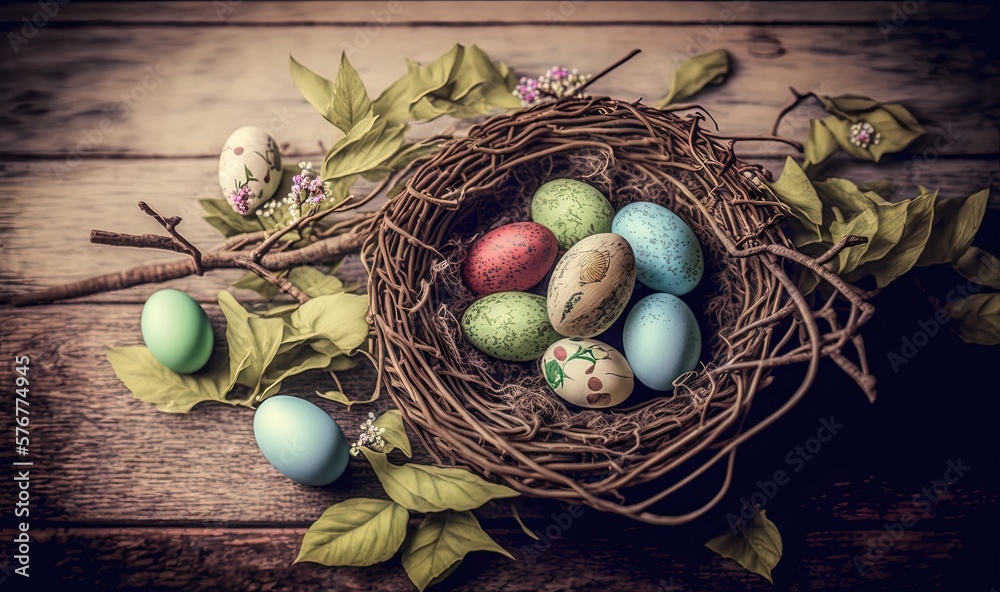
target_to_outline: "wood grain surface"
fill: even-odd
[[[856,93],[910,105],[931,131],[918,145],[878,166],[836,158],[827,171],[856,180],[895,179],[906,196],[919,182],[958,197],[992,186],[988,228],[996,230],[1000,203],[1000,71],[997,60],[997,10],[987,3],[879,2],[400,2],[227,2],[69,2],[22,43],[10,42],[42,8],[29,2],[0,5],[0,178],[6,199],[0,211],[0,296],[173,257],[166,253],[88,245],[91,228],[140,233],[159,229],[134,206],[139,199],[184,220],[181,228],[196,245],[211,246],[220,238],[201,218],[197,197],[217,197],[216,162],[220,142],[237,126],[260,125],[275,134],[288,160],[318,159],[337,136],[299,95],[286,70],[289,53],[326,76],[334,76],[339,53],[346,50],[374,96],[405,70],[404,57],[428,61],[457,42],[477,45],[527,75],[557,63],[594,71],[638,46],[642,56],[596,86],[595,92],[654,102],[665,93],[678,58],[723,46],[733,54],[734,72],[727,83],[697,96],[727,134],[768,133],[777,111],[792,99],[788,87],[828,94]],[[881,391],[874,407],[830,366],[805,401],[765,435],[741,448],[732,490],[716,511],[688,526],[659,530],[587,510],[575,518],[560,504],[518,498],[520,515],[544,540],[536,544],[519,530],[505,501],[477,512],[485,528],[519,560],[474,553],[440,589],[491,591],[930,590],[988,590],[999,587],[997,531],[1000,520],[1000,404],[995,396],[995,353],[941,332],[900,369],[885,357],[934,315],[925,286],[911,280],[892,285],[875,303],[880,312],[865,332]],[[292,565],[304,529],[330,504],[356,496],[382,497],[380,485],[360,464],[327,489],[297,486],[277,473],[255,448],[250,409],[203,405],[186,415],[166,415],[131,397],[103,356],[107,347],[138,344],[140,307],[155,285],[51,305],[0,312],[0,384],[11,384],[13,355],[32,357],[32,589],[261,590],[412,590],[398,559],[371,569]],[[791,484],[767,497],[767,511],[781,529],[785,551],[772,585],[702,547],[771,477],[826,417],[843,420],[845,433],[797,470]],[[215,296],[241,273],[221,272],[169,282],[204,303],[219,336],[225,329]],[[956,459],[974,467],[923,511],[912,528],[892,529]],[[385,392],[376,404],[351,410],[314,398],[351,434],[370,409],[378,413],[392,405]],[[778,173],[788,152],[784,145],[741,143],[739,153]],[[340,375],[348,395],[365,398],[376,385],[373,368],[363,364]],[[285,392],[306,396],[333,387],[328,376],[308,374],[286,383]],[[15,487],[0,487],[0,539],[10,541]],[[813,104],[787,118],[780,133],[804,141]],[[0,549],[0,588],[14,577],[12,548]],[[340,268],[345,279],[364,280],[357,256]],[[0,402],[0,430],[12,430],[12,403]],[[441,120],[412,129],[415,138],[453,125]],[[14,452],[0,445],[5,483]],[[235,291],[241,302],[262,305],[253,292]],[[855,566],[857,556],[873,559],[863,574]],[[875,556],[869,553],[886,536],[892,539]]]

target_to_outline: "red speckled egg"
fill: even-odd
[[[471,245],[463,265],[462,274],[467,285],[476,295],[485,295],[498,292],[527,290],[540,282],[547,274],[558,255],[558,242],[552,231],[542,225],[532,222],[519,222],[502,226],[490,231]]]

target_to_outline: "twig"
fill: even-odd
[[[118,290],[151,283],[159,283],[196,274],[193,262],[188,258],[176,261],[142,266],[128,270],[55,286],[38,291],[9,297],[7,303],[16,306],[34,305]],[[318,241],[300,249],[277,253],[268,253],[259,264],[272,272],[312,263],[319,263],[333,257],[357,251],[360,247],[364,236],[357,232],[349,232]],[[237,260],[247,255],[239,252],[211,250],[202,255],[203,270],[208,271],[218,269],[247,268]],[[110,241],[102,244],[116,245],[121,244]],[[129,235],[123,235],[126,242],[130,240]]]
[[[176,227],[181,223],[182,219],[176,216],[168,218],[164,218],[153,208],[141,200],[138,205],[140,210],[156,220],[183,248],[193,259],[195,267],[195,272],[198,276],[203,274],[202,257],[200,251],[177,231]]]
[[[89,242],[96,244],[142,248],[151,248],[188,254],[189,250],[182,244],[172,237],[150,234],[134,235],[98,230],[92,230]]]
[[[795,100],[789,105],[782,109],[778,114],[772,128],[771,133],[772,136],[777,136],[779,127],[782,120],[787,114],[799,106],[804,101],[809,98],[816,98],[816,94],[812,92],[800,93],[792,87],[788,88],[795,97]]]
[[[250,270],[259,277],[270,283],[276,287],[281,291],[295,298],[298,302],[303,304],[311,298],[295,286],[288,280],[275,275],[260,265],[250,257],[244,256],[236,258],[235,263],[240,267]]]
[[[633,49],[631,52],[611,65],[607,67],[594,76],[588,81],[571,92],[568,96],[576,96],[591,85],[623,64],[641,52],[641,49]]]

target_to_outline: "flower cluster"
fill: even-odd
[[[305,204],[309,207],[315,207],[331,197],[328,185],[323,182],[313,168],[311,162],[299,162],[300,173],[292,178],[293,183],[287,195],[279,201],[287,207],[293,221],[297,220],[302,214],[302,205]],[[256,212],[258,216],[268,217],[272,215],[278,204],[276,199],[268,202]]]
[[[361,447],[366,447],[377,452],[381,452],[384,448],[385,442],[381,436],[385,429],[374,426],[375,414],[369,411],[367,420],[360,425],[361,432],[357,442],[352,444],[350,452],[351,456],[359,456]]]
[[[248,213],[251,201],[255,198],[254,192],[245,184],[230,191],[226,198],[228,202],[239,214],[244,215]]]
[[[523,106],[528,106],[541,102],[546,98],[558,99],[571,93],[590,79],[590,74],[581,74],[575,69],[569,70],[564,67],[554,66],[536,79],[522,77],[512,94],[519,98]]]
[[[859,121],[851,126],[850,130],[851,134],[850,139],[851,143],[863,149],[867,149],[871,145],[875,145],[879,144],[881,140],[881,136],[870,123],[863,121]]]

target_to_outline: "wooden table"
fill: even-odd
[[[637,2],[303,2],[277,5],[225,0],[215,2],[51,3],[5,5],[0,10],[6,41],[0,52],[0,172],[6,202],[0,213],[2,293],[8,294],[171,257],[157,253],[89,245],[90,229],[156,233],[159,229],[134,206],[142,198],[166,214],[184,216],[183,229],[196,244],[213,244],[215,233],[200,217],[196,196],[217,196],[216,159],[221,142],[236,126],[259,125],[274,131],[288,160],[317,159],[335,136],[288,79],[288,54],[332,77],[343,48],[375,94],[405,71],[403,57],[426,61],[458,42],[478,45],[524,74],[536,74],[555,63],[595,71],[637,46],[645,53],[593,89],[616,97],[655,100],[664,94],[678,58],[725,46],[736,62],[730,81],[697,97],[729,134],[766,134],[778,110],[791,99],[787,86],[833,95],[850,92],[908,104],[932,130],[919,147],[878,167],[837,159],[830,172],[857,180],[888,178],[940,187],[945,196],[961,196],[994,184],[983,244],[997,250],[998,84],[997,10],[984,5],[923,3]],[[480,511],[483,526],[521,561],[474,553],[441,590],[767,590],[770,584],[706,550],[702,543],[726,529],[726,514],[740,510],[741,498],[770,489],[767,483],[830,417],[845,427],[767,499],[766,510],[782,531],[785,553],[774,575],[778,590],[987,590],[998,588],[1000,453],[996,348],[969,346],[942,330],[906,364],[894,369],[887,358],[934,313],[913,278],[900,281],[874,300],[879,312],[865,331],[881,393],[874,406],[830,364],[804,403],[740,452],[735,483],[716,511],[692,524],[672,529],[644,526],[587,510],[566,525],[557,504],[518,500],[529,526],[559,538],[537,545],[520,532],[504,503]],[[126,588],[206,590],[410,590],[398,560],[366,570],[291,564],[305,528],[330,504],[352,497],[381,495],[377,480],[359,466],[330,489],[299,487],[268,466],[253,442],[250,409],[205,405],[186,415],[167,415],[132,399],[103,356],[108,346],[139,344],[140,305],[156,287],[149,286],[52,305],[0,311],[4,484],[0,491],[6,579],[23,586],[24,579],[13,574],[15,486],[7,475],[16,456],[7,433],[13,433],[13,359],[19,354],[31,357],[31,584],[60,583],[55,589]],[[894,530],[864,576],[854,564],[948,468],[949,460],[971,467],[908,528]],[[202,301],[220,332],[223,320],[214,299],[237,275],[217,273],[169,283]],[[786,153],[782,146],[747,144],[742,154],[778,171]],[[391,407],[385,394],[376,405],[351,411],[323,404],[349,432],[368,411]],[[346,390],[359,397],[374,386],[374,373],[365,367],[344,375]],[[804,140],[813,107],[783,124],[781,134]],[[307,395],[329,384],[311,375],[287,384],[285,393]],[[351,259],[343,275],[360,281],[363,269]],[[249,292],[236,293],[245,303],[260,300]]]

